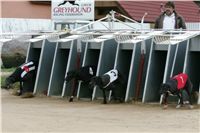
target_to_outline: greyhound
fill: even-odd
[[[123,102],[124,96],[121,95],[125,93],[125,81],[124,79],[118,70],[114,69],[113,69],[109,71],[108,72],[101,76],[96,76],[92,78],[89,84],[90,88],[95,88],[93,87],[97,86],[102,90],[103,94],[103,99],[104,97],[103,103],[105,104],[107,103],[106,96],[106,91],[108,91],[112,90],[112,95],[114,98],[114,100],[120,100],[118,101]]]
[[[160,93],[162,96],[162,104],[164,104],[164,109],[168,108],[167,107],[167,99],[169,95],[177,95],[179,99],[178,106],[177,104],[176,108],[179,108],[183,106],[183,96],[182,92],[185,90],[186,91],[189,98],[189,108],[193,108],[192,104],[191,95],[193,85],[192,84],[187,74],[183,73],[181,73],[169,79],[166,83],[162,84],[161,85],[160,89]]]
[[[18,67],[16,69],[10,76],[6,78],[5,83],[5,84],[4,88],[6,89],[10,89],[12,85],[13,84],[17,82],[20,82],[20,89],[18,93],[19,96],[24,94],[25,93],[32,93],[34,88],[35,81],[36,75],[37,67],[36,63],[35,63],[32,61],[25,63]]]
[[[82,81],[85,83],[89,83],[91,78],[96,75],[96,73],[97,67],[93,65],[90,65],[82,67],[77,70],[72,70],[67,72],[67,76],[65,78],[66,83],[68,83],[73,79],[75,79],[77,82],[77,80]],[[72,93],[73,93],[71,96],[69,101],[71,102],[73,101],[73,97],[75,92],[75,88]]]

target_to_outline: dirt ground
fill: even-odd
[[[1,99],[2,115],[1,113],[2,130],[1,132],[5,133],[12,132],[56,132],[99,132],[143,132],[148,132],[146,133],[155,132],[170,132],[175,133],[179,132],[184,133],[200,133],[200,109],[196,104],[194,109],[190,110],[186,108],[179,109],[175,109],[175,105],[171,104],[167,110],[162,109],[159,104],[136,104],[132,103],[124,104],[116,104],[112,103],[104,105],[99,102],[77,101],[70,103],[65,99],[57,98],[53,97],[37,97],[29,99],[23,99],[19,97],[11,95],[9,91],[1,90]]]

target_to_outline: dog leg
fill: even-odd
[[[193,109],[194,108],[192,104],[191,94],[188,88],[186,88],[186,91],[188,95],[189,99],[189,107],[188,105],[189,109]]]
[[[106,95],[105,89],[104,88],[102,89],[103,95],[104,100],[103,98],[103,104],[107,104]]]
[[[112,100],[116,101],[115,92],[116,91],[112,90],[111,99]]]
[[[91,102],[92,100],[93,90],[94,89],[89,87],[90,97]]]
[[[183,106],[183,101],[182,92],[178,93],[177,95],[179,98],[178,105],[175,107],[178,109]]]
[[[78,81],[74,79],[73,81],[72,88],[71,96],[70,97],[69,102],[73,102],[74,97],[76,92],[77,82]]]
[[[167,99],[169,95],[168,93],[164,93],[166,94],[162,94],[161,104],[165,104],[163,105],[163,109],[167,109],[168,108],[168,104]]]
[[[20,85],[19,96],[22,95],[23,91],[23,83],[24,82],[20,81]]]
[[[69,100],[69,102],[73,102],[73,98],[75,97],[71,96]]]

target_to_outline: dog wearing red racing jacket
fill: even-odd
[[[37,65],[36,61],[29,61],[27,62],[16,68],[16,69],[10,76],[6,78],[5,82],[5,86],[3,86],[3,88],[8,89],[10,89],[12,85],[13,84],[17,82],[21,83],[20,84],[20,89],[18,93],[19,96],[24,94],[27,93],[31,93],[33,92],[36,76],[37,69]]]
[[[191,94],[193,85],[192,84],[187,74],[183,73],[179,73],[181,74],[176,75],[168,80],[167,82],[161,85],[160,94],[161,92],[162,98],[162,104],[164,104],[164,109],[168,108],[167,107],[167,99],[169,95],[177,95],[179,99],[178,106],[177,104],[176,108],[179,108],[183,106],[183,95],[182,93],[184,89],[186,91],[189,98],[189,107],[192,108],[193,108],[191,98]]]

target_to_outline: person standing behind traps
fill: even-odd
[[[157,29],[169,30],[178,29],[186,29],[186,26],[185,21],[182,16],[179,15],[175,10],[175,6],[174,2],[170,1],[166,3],[164,7],[164,12],[156,19],[155,26],[154,28]]]

